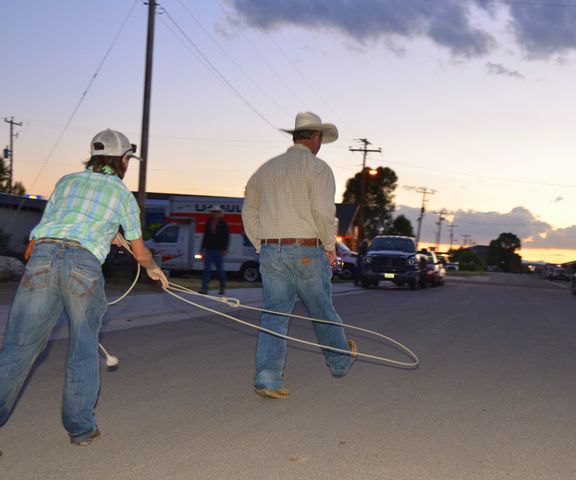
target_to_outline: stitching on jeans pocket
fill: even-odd
[[[23,287],[31,290],[44,288],[47,286],[50,269],[49,267],[43,267],[39,268],[33,269],[28,268],[25,273],[22,279],[22,285]]]
[[[101,270],[96,270],[92,268],[81,265],[73,265],[71,271],[69,287],[71,293],[81,297],[91,295],[95,290],[97,286],[99,277],[101,273]]]

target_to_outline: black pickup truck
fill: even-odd
[[[372,241],[368,253],[362,258],[361,277],[361,284],[365,289],[379,285],[379,281],[390,281],[398,286],[407,285],[413,290],[426,287],[426,280],[427,258],[424,254],[417,252],[415,240],[411,237],[399,236],[376,236]]]

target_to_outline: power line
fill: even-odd
[[[503,181],[517,183],[522,183],[532,185],[537,185],[553,187],[576,188],[576,184],[563,184],[540,182],[502,177],[492,176],[447,170],[434,168],[432,167],[409,164],[399,162],[389,161],[387,162],[393,165],[398,165],[421,170],[426,170],[441,173],[448,173],[448,174],[465,176],[478,178]]]
[[[198,58],[200,58],[203,64],[222,82],[251,110],[265,122],[275,130],[278,131],[278,128],[251,104],[239,90],[227,79],[201,50],[164,7],[162,7],[162,11],[180,33],[186,40],[187,44],[183,44],[186,48]],[[181,41],[183,40],[179,37],[176,37]]]
[[[288,113],[276,100],[272,95],[268,94],[260,84],[235,60],[207,30],[204,26],[186,5],[181,0],[177,0],[178,2],[207,36],[228,59],[232,63],[236,66],[236,67],[260,92],[280,110],[285,114],[288,115]]]
[[[422,223],[424,216],[426,208],[427,202],[427,195],[432,195],[436,193],[436,190],[432,189],[428,189],[428,187],[419,187],[421,188],[413,187],[405,187],[408,189],[414,190],[418,193],[422,193],[422,199],[420,212],[419,216],[417,220],[418,224],[416,238],[415,237],[416,245],[418,246],[420,239]]]
[[[304,106],[307,104],[273,67],[260,52],[256,46],[252,42],[236,24],[232,22],[232,25],[235,29],[242,37],[266,66],[283,86],[284,86],[299,103],[300,105]],[[222,11],[226,14],[227,13],[225,9],[222,5],[220,1],[216,1]]]
[[[135,0],[133,4],[117,32],[94,73],[88,83],[80,98],[59,135],[54,145],[42,165],[37,175],[33,181],[30,188],[33,187],[43,172],[48,162],[54,153],[59,144],[87,95],[94,82],[104,65],[108,57],[115,45],[120,35],[128,21],[133,11],[139,0]]]
[[[447,210],[443,209],[439,212],[434,212],[438,215],[438,219],[436,223],[436,224],[438,228],[437,230],[436,241],[436,251],[440,250],[439,249],[441,236],[442,223],[446,220],[445,214],[446,216]]]

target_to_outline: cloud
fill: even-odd
[[[487,245],[501,234],[508,232],[513,233],[519,237],[524,247],[543,248],[574,248],[576,244],[576,225],[570,229],[562,229],[554,230],[550,224],[540,221],[527,209],[523,207],[516,207],[507,213],[491,212],[484,212],[472,210],[459,210],[448,212],[446,221],[442,225],[440,243],[445,244],[450,244],[450,223],[454,223],[453,236],[453,243],[455,247],[462,246],[465,242],[465,235],[468,244]],[[436,244],[438,215],[433,212],[426,212],[421,229],[421,240],[432,245]],[[415,230],[417,229],[417,219],[420,212],[419,208],[401,206],[396,209],[396,215],[403,214],[410,220]]]
[[[525,247],[542,248],[575,249],[576,244],[576,225],[574,225],[569,227],[550,230],[541,237],[537,237],[526,243]]]
[[[472,57],[486,54],[495,43],[492,35],[473,25],[469,13],[469,3],[461,0],[364,0],[357,2],[346,0],[232,0],[231,4],[239,16],[250,26],[266,30],[270,30],[285,25],[293,25],[308,28],[321,28],[337,30],[362,44],[375,40],[394,41],[400,39],[410,39],[425,37],[452,52],[455,56]]]
[[[516,78],[523,79],[524,77],[523,75],[516,71],[511,70],[507,68],[500,64],[490,63],[486,63],[486,67],[490,75],[499,75],[508,76]]]
[[[511,4],[508,9],[512,20],[511,25],[518,42],[528,54],[536,58],[541,57],[547,58],[556,55],[561,55],[566,52],[576,49],[576,5],[569,6],[567,1],[553,4],[528,5],[524,4]]]
[[[455,57],[470,58],[489,54],[497,45],[497,39],[487,29],[485,22],[477,21],[480,15],[503,20],[514,36],[520,48],[531,58],[549,58],[555,55],[560,57],[576,48],[576,6],[559,3],[498,3],[482,0],[364,0],[355,2],[348,0],[229,0],[238,18],[252,27],[268,30],[290,25],[313,29],[326,29],[338,31],[362,45],[376,41],[382,41],[388,45],[397,45],[402,41],[420,38],[426,38],[451,52]]]

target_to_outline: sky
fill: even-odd
[[[337,186],[336,201],[341,201],[347,180],[362,168],[362,154],[349,150],[362,146],[357,139],[366,138],[377,152],[367,154],[367,167],[391,167],[399,178],[395,197],[396,213],[407,216],[416,228],[425,188],[428,192],[421,241],[435,245],[441,211],[440,244],[454,247],[488,243],[506,231],[521,238],[523,259],[558,263],[576,259],[576,0],[161,0],[156,18],[147,183],[147,191],[207,195],[242,196],[248,178],[262,162],[285,151],[292,139],[278,129],[293,127],[296,112],[312,111],[339,128],[340,140],[324,146],[318,154],[334,171]],[[56,0],[0,0],[0,59],[0,119],[23,123],[14,129],[14,179],[22,182],[29,193],[49,195],[59,177],[80,169],[89,156],[90,138],[107,127],[122,131],[135,143],[140,144],[148,7],[140,0]],[[133,164],[125,180],[130,189],[138,189],[138,165]],[[0,147],[9,144],[9,123],[2,121]]]

